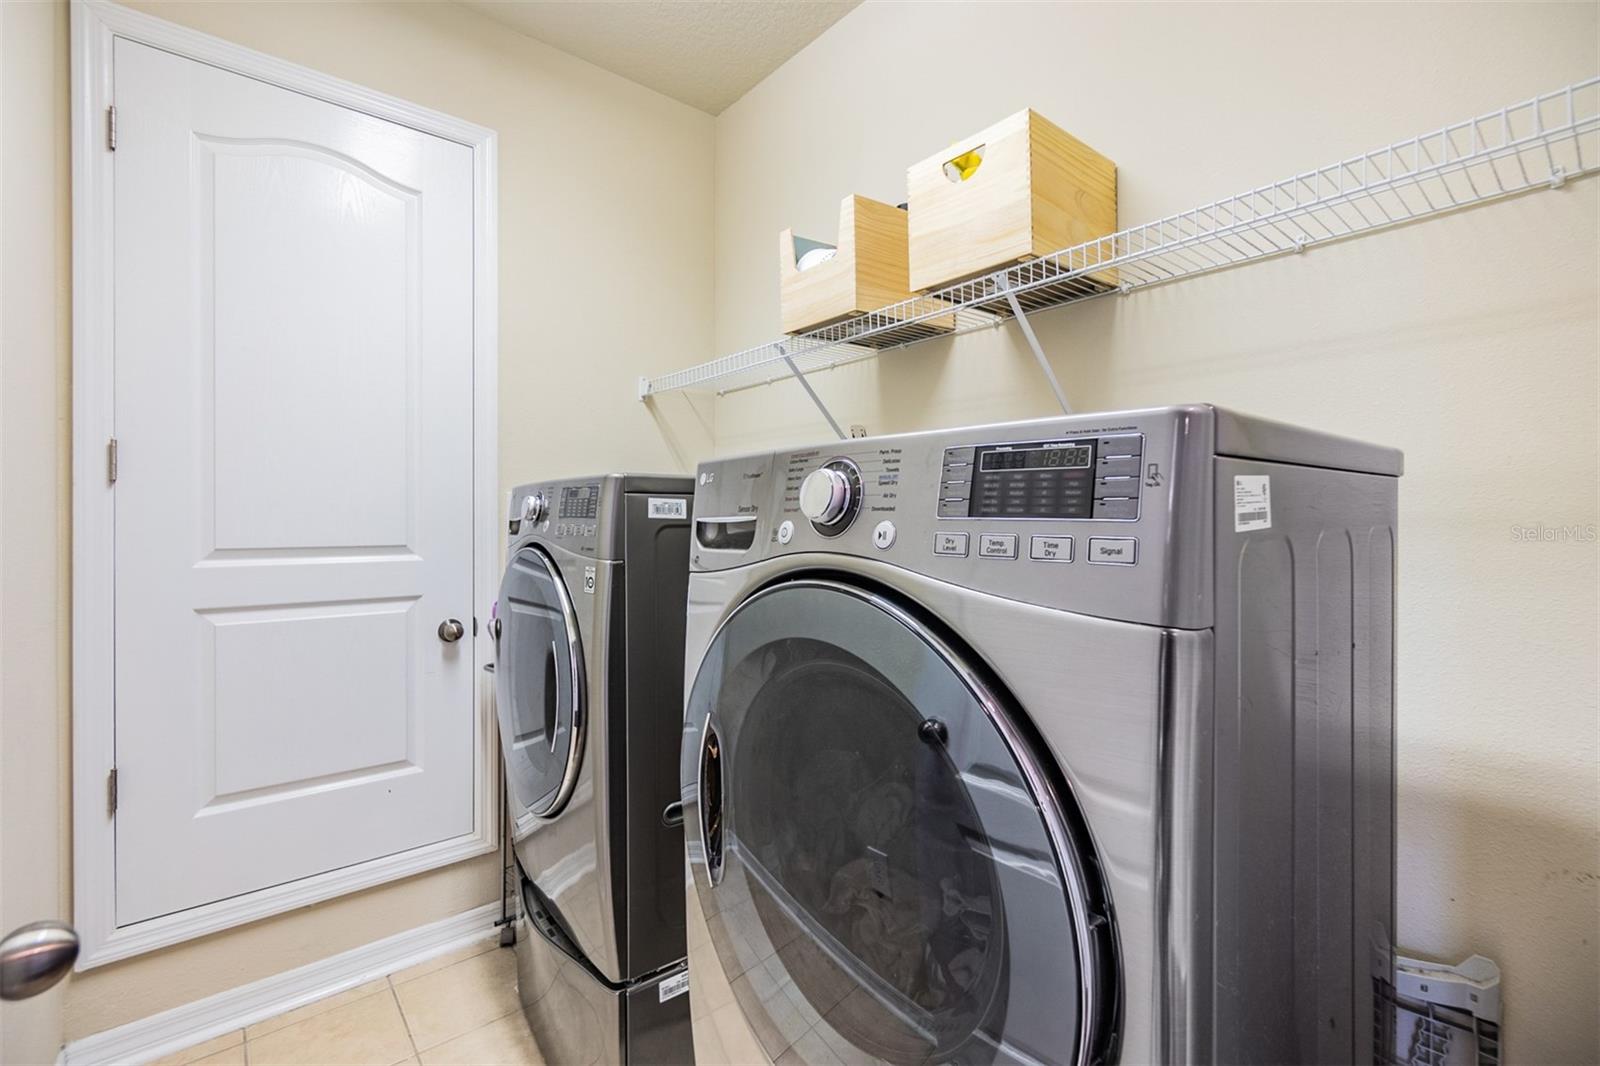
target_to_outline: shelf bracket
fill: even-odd
[[[1035,358],[1044,374],[1051,389],[1063,413],[1071,415],[1072,410],[1057,378],[1014,292],[1008,289],[1005,295],[1015,319],[1018,323]]]
[[[782,344],[774,346],[783,361],[830,426],[838,439],[845,440],[847,436]]]

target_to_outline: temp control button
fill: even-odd
[[[1108,537],[1090,537],[1088,544],[1088,562],[1099,564],[1135,565],[1137,560],[1138,541],[1134,538]]]
[[[942,556],[965,557],[969,554],[969,535],[965,533],[935,533],[933,543],[933,554]]]
[[[1064,563],[1071,562],[1073,558],[1073,548],[1074,542],[1072,536],[1033,536],[1030,540],[1030,559],[1040,561]]]
[[[980,534],[979,556],[984,558],[1007,559],[1016,559],[1018,555],[1018,537],[1013,534]]]

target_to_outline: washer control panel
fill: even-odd
[[[1143,433],[1129,433],[1104,436],[945,447],[937,505],[938,519],[1055,519],[1133,521],[1139,518]]]
[[[537,534],[552,543],[579,554],[594,556],[597,551],[600,502],[603,487],[599,481],[572,482],[523,486],[514,491],[508,532],[511,543],[530,534]]]

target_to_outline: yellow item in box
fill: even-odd
[[[1116,232],[1116,164],[1033,111],[1024,110],[908,168],[908,282],[913,291],[933,289]],[[1114,269],[1093,276],[1106,285],[1116,284]]]
[[[955,180],[965,181],[972,177],[976,172],[983,159],[983,150],[979,148],[965,153],[947,161],[944,165],[944,170],[946,177]]]

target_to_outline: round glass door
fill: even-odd
[[[929,627],[882,595],[829,580],[798,580],[765,589],[739,607],[714,637],[689,698],[682,768],[692,868],[717,955],[748,1021],[773,1061],[786,1053],[808,1062],[879,1060],[889,1063],[1095,1062],[1109,1054],[1118,1010],[1114,930],[1085,834],[1056,778],[1035,757],[1013,711]]]
[[[540,817],[553,817],[569,799],[577,778],[584,737],[584,673],[576,617],[566,587],[550,558],[540,549],[526,546],[515,553],[505,572],[498,602],[499,629],[496,646],[496,699],[501,741],[513,810]]]

